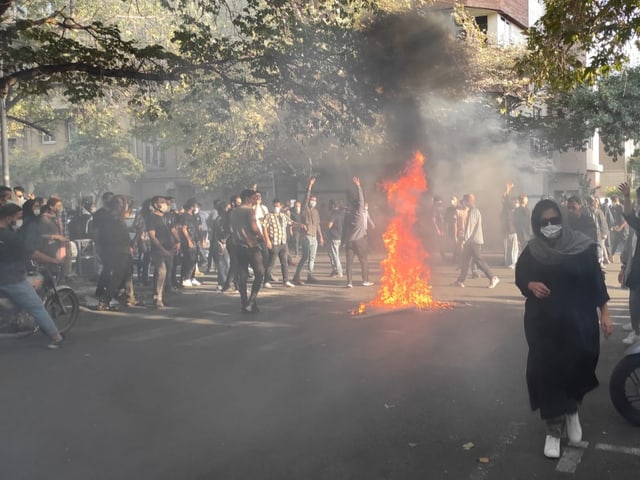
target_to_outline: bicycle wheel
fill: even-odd
[[[47,297],[44,304],[45,308],[49,313],[53,319],[58,329],[62,333],[66,333],[74,326],[79,314],[79,301],[73,290],[69,287],[57,288],[57,294],[52,291]]]
[[[611,376],[609,385],[610,395],[613,404],[616,409],[625,419],[634,424],[640,426],[640,355],[632,355],[623,358],[614,369]]]

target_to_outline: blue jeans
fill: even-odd
[[[31,315],[34,319],[36,323],[46,334],[52,338],[56,336],[59,332],[53,320],[49,314],[44,308],[42,299],[38,295],[29,281],[24,280],[16,283],[5,285],[0,285],[0,291],[9,297],[18,307]]]
[[[332,273],[342,275],[343,271],[340,259],[340,252],[341,240],[330,240],[329,243],[329,253],[328,251],[331,266],[332,268]]]
[[[222,253],[218,253],[216,260],[216,267],[217,273],[218,285],[222,287],[225,285],[230,267],[230,257],[229,253],[225,247]]]
[[[317,237],[313,236],[305,235],[302,239],[302,255],[300,260],[297,266],[296,271],[294,277],[299,279],[302,270],[305,266],[308,262],[308,271],[309,275],[312,275],[314,269],[316,253],[317,253],[318,243]]]

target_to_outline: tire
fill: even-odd
[[[640,426],[640,354],[625,356],[615,367],[610,378],[609,391],[612,402],[617,411],[628,421],[635,425]]]
[[[60,333],[66,333],[73,327],[77,320],[79,313],[79,301],[73,290],[68,287],[62,287],[57,290],[57,296],[51,291],[46,299],[44,304],[45,308],[49,313],[53,319]]]

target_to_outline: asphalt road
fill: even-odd
[[[318,270],[322,284],[288,289],[279,286],[261,293],[259,315],[240,315],[238,296],[216,293],[212,280],[168,299],[169,307],[160,311],[144,308],[102,314],[85,309],[63,349],[49,352],[42,337],[0,343],[0,480],[112,480],[242,480],[443,479],[466,480],[539,479],[637,479],[640,466],[640,430],[626,423],[613,409],[608,396],[608,375],[623,353],[621,326],[617,326],[612,338],[603,342],[599,368],[600,388],[588,396],[581,410],[585,445],[567,448],[560,462],[543,458],[544,428],[537,415],[529,410],[524,375],[526,351],[522,325],[523,303],[513,283],[513,271],[497,268],[502,281],[495,290],[486,289],[486,279],[469,280],[465,289],[447,286],[455,279],[452,267],[438,265],[433,272],[434,297],[456,303],[452,310],[381,313],[373,311],[356,318],[349,311],[375,295],[376,287],[343,288],[344,281],[328,278],[326,254],[320,252]],[[627,323],[626,292],[611,286],[611,308],[616,324]]]

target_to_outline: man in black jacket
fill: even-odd
[[[347,287],[352,288],[352,264],[355,255],[357,255],[360,262],[363,282],[362,286],[370,286],[374,284],[369,281],[368,248],[366,236],[367,224],[367,220],[364,197],[359,178],[353,176],[353,183],[355,184],[357,192],[357,197],[352,199],[349,210],[345,217],[343,231],[343,240],[346,250],[346,261]]]

